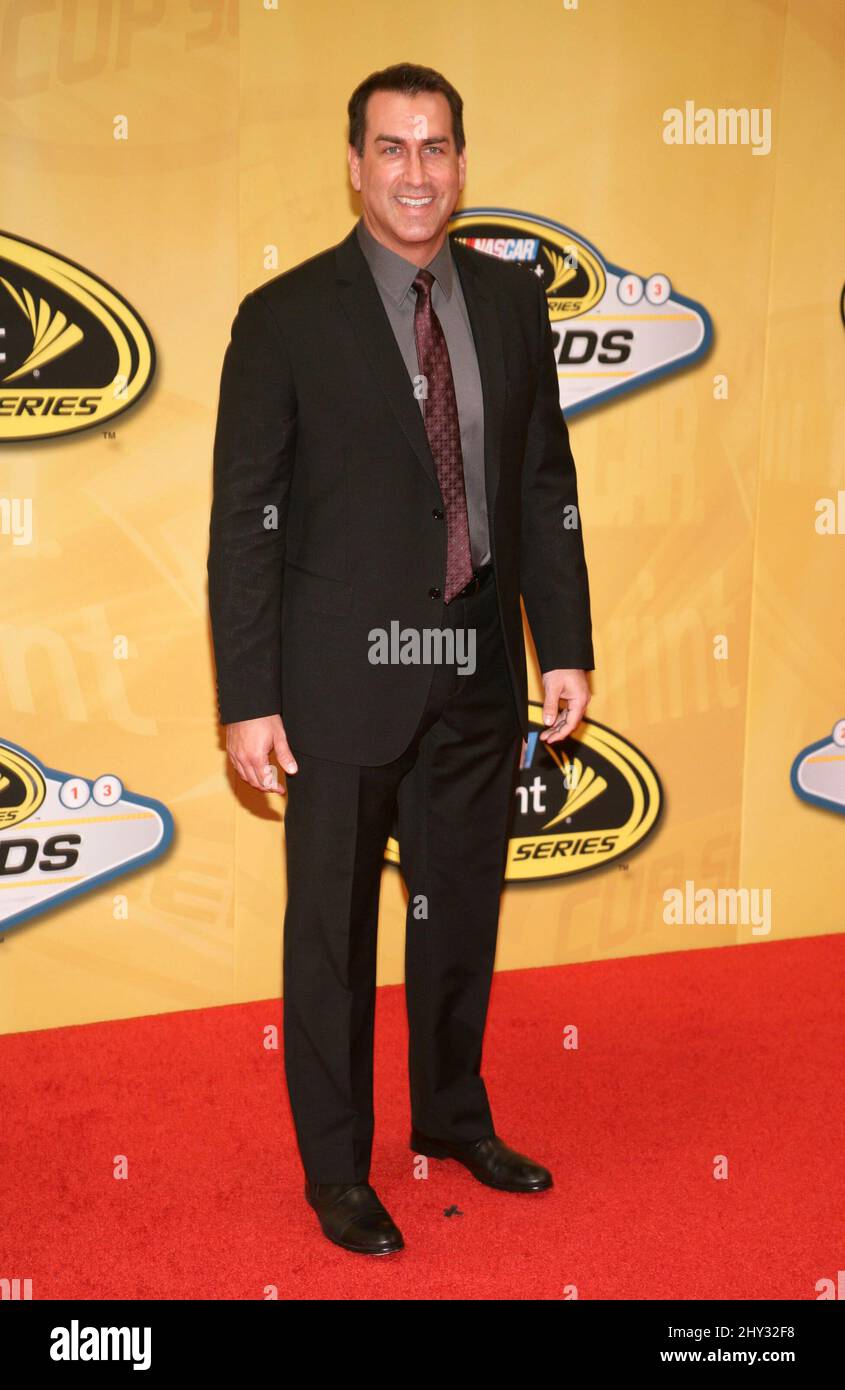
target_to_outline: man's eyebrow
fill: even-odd
[[[408,141],[403,137],[382,134],[377,134],[373,141],[377,143],[381,141],[393,144],[403,145]],[[449,142],[449,137],[445,136],[435,136],[422,140],[421,143],[426,144],[444,144]]]

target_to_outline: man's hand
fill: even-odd
[[[586,671],[574,668],[560,668],[543,673],[544,696],[543,721],[548,727],[540,735],[540,740],[550,743],[561,741],[571,733],[580,723],[591,697]],[[560,699],[567,701],[567,710],[563,713],[559,712]]]
[[[230,760],[242,779],[257,789],[285,794],[284,778],[280,783],[276,769],[269,761],[270,751],[274,752],[278,765],[291,775],[298,770],[287,740],[281,715],[275,714],[227,724],[227,749]]]

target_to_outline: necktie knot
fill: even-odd
[[[431,292],[431,288],[434,282],[434,277],[432,273],[426,269],[420,269],[417,274],[413,282],[413,286],[417,292],[418,297],[429,296]]]

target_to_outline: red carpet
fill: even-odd
[[[573,1284],[581,1299],[816,1299],[815,1283],[842,1268],[845,1197],[841,1004],[845,936],[827,937],[498,974],[494,982],[484,1068],[498,1131],[509,1143],[552,1167],[557,1187],[547,1194],[516,1196],[488,1191],[455,1163],[431,1161],[428,1180],[413,1179],[405,1066],[406,1025],[401,987],[380,990],[376,1034],[376,1137],[371,1180],[405,1235],[405,1251],[379,1260],[347,1253],[326,1242],[305,1202],[279,1053],[262,1049],[262,1029],[281,1020],[279,1001],[0,1037],[0,1277],[32,1278],[32,1297],[262,1299],[271,1285],[283,1299],[561,1299]],[[574,1023],[580,1032],[579,1050],[563,1050],[563,1029]],[[127,1155],[128,1181],[113,1178],[114,1156]],[[729,1160],[728,1181],[711,1176],[717,1154]]]

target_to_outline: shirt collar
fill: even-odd
[[[389,249],[371,234],[361,216],[355,226],[359,243],[374,276],[379,285],[397,305],[401,304],[412,289],[413,282],[420,267]],[[454,265],[448,233],[442,246],[425,268],[431,272],[447,300],[451,297],[454,272]]]

